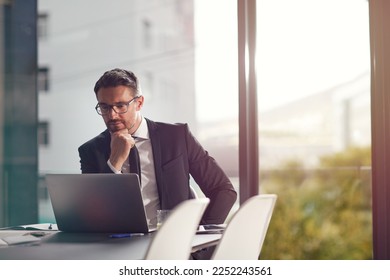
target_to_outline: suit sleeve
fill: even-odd
[[[219,224],[224,223],[229,212],[236,200],[237,194],[231,182],[225,173],[215,160],[203,148],[191,133],[186,124],[186,138],[188,151],[190,174],[199,186],[206,197],[210,198],[210,203],[206,210],[201,223],[210,224]]]
[[[101,148],[95,147],[95,143],[90,142],[83,145],[78,148],[79,155],[80,159],[81,173],[113,173],[109,166],[108,167],[106,156],[100,152]]]

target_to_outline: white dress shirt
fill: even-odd
[[[139,155],[140,159],[141,173],[141,190],[143,201],[145,207],[146,215],[148,222],[151,226],[157,226],[157,209],[160,209],[160,205],[155,174],[153,155],[153,151],[150,140],[149,135],[148,127],[145,119],[142,117],[141,123],[138,129],[134,132],[135,144],[138,150]],[[108,164],[114,173],[128,173],[129,168],[128,165],[128,160],[125,161],[127,166],[123,166],[121,171],[116,170],[111,164],[108,159]]]

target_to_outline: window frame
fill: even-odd
[[[239,194],[240,204],[244,203],[247,199],[259,193],[259,162],[258,127],[257,96],[256,69],[255,65],[256,43],[256,0],[237,0],[238,26],[238,57],[239,109],[239,183],[240,181]]]
[[[388,35],[390,31],[390,3],[385,0],[369,0],[370,33],[371,63],[371,103],[372,143],[372,206],[373,228],[373,249],[374,259],[390,259],[390,242],[387,240],[390,233],[390,224],[389,220],[390,206],[390,175],[388,171],[390,164],[390,149],[388,142],[390,135],[390,80],[387,78],[390,74],[390,58],[388,54],[390,50],[390,38]]]

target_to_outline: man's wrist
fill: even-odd
[[[107,163],[111,170],[116,174],[121,174],[122,173],[121,170],[117,170],[111,163],[109,158],[107,162]]]

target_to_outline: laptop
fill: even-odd
[[[50,174],[46,175],[47,186],[56,222],[59,230],[66,232],[89,232],[124,233],[147,233],[155,230],[157,227],[150,227],[148,224],[141,194],[139,179],[137,174],[100,174]]]

